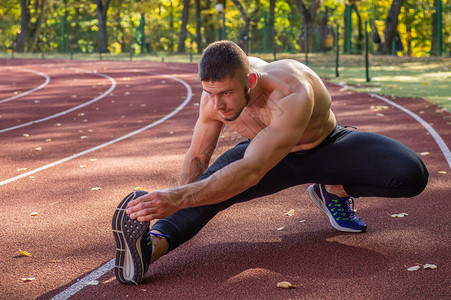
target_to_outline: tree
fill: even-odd
[[[294,0],[295,4],[301,16],[303,22],[304,32],[305,33],[306,33],[312,29],[315,21],[317,12],[320,6],[321,0],[310,0],[310,4],[308,8],[305,5],[303,0]],[[309,34],[309,39],[308,44],[310,49],[313,39],[313,34]],[[306,52],[309,49],[305,49]]]
[[[28,0],[20,0],[21,14],[20,31],[17,38],[16,45],[16,52],[24,52],[25,50],[26,45],[28,37],[30,19],[29,4],[30,4]]]
[[[386,19],[385,26],[385,35],[384,33],[385,38],[383,42],[378,46],[376,53],[384,55],[390,54],[391,52],[392,43],[395,37],[397,32],[398,20],[399,13],[404,1],[405,0],[393,0],[391,7]]]
[[[96,0],[97,7],[98,23],[98,52],[101,53],[107,53],[108,51],[108,46],[107,23],[107,12],[109,7],[110,1],[111,0]]]
[[[183,8],[182,15],[181,20],[182,18],[182,22],[180,30],[179,40],[178,44],[177,53],[184,53],[185,51],[185,42],[187,35],[187,26],[189,15],[189,6],[190,0],[183,0]]]
[[[37,43],[38,42],[42,27],[42,23],[44,22],[44,15],[46,2],[45,0],[41,0],[40,5],[40,10],[38,19],[36,24],[36,28],[34,32],[33,37],[31,44],[31,45],[29,48],[29,52],[33,52],[35,47],[36,47]]]
[[[244,26],[242,27],[241,32],[239,38],[239,44],[247,54],[247,41],[249,33],[250,20],[246,13],[246,12],[243,7],[239,0],[232,0],[232,1],[237,8],[240,13],[241,17],[242,18],[244,22]]]

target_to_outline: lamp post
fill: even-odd
[[[222,36],[221,32],[220,19],[222,12],[223,14],[224,7],[221,3],[217,3],[219,4],[216,4],[215,9],[217,12],[217,40],[220,40]]]

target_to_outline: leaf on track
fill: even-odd
[[[37,212],[32,212],[31,211],[30,216],[37,216],[40,214]]]
[[[296,285],[290,284],[292,283],[285,281],[281,281],[283,282],[278,282],[276,286],[280,288],[290,289],[291,288],[296,288]]]
[[[35,280],[35,278],[33,277],[25,277],[23,278],[20,279],[24,282],[27,282]]]
[[[410,267],[406,270],[410,271],[416,271],[420,269],[420,266],[419,265],[415,265],[417,266]]]
[[[408,215],[407,213],[399,213],[397,214],[392,214],[391,217],[396,218],[401,218],[405,216],[409,216]]]
[[[92,190],[90,191],[96,191],[101,190],[101,187],[94,187],[90,189]]]
[[[32,254],[24,250],[19,249],[19,251],[18,249],[19,253],[23,256],[30,257],[32,256]]]
[[[292,208],[291,210],[283,214],[286,216],[293,216],[295,212],[294,208],[293,210]]]
[[[437,269],[437,266],[434,264],[426,264],[422,267],[425,269]]]

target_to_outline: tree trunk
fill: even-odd
[[[183,2],[182,21],[180,32],[178,45],[177,49],[177,53],[184,53],[185,51],[185,43],[187,35],[187,26],[189,15],[189,4],[190,0],[184,0]]]
[[[364,39],[362,22],[361,17],[356,4],[354,2],[351,7],[355,12],[357,16],[358,20],[358,39],[356,48],[359,53],[362,53],[363,47],[363,39]]]
[[[397,32],[398,18],[401,8],[403,4],[404,0],[393,0],[391,7],[386,20],[385,31],[385,38],[383,42],[378,46],[377,52],[378,54],[387,55],[391,53],[392,43]]]
[[[431,42],[431,55],[438,56],[439,51],[438,46],[439,46],[438,39],[438,12],[437,14],[438,2],[439,0],[434,0],[434,5],[435,11],[432,15],[432,23]]]
[[[40,7],[40,11],[36,26],[31,45],[29,48],[28,52],[32,53],[37,44],[42,27],[42,23],[44,22],[44,16],[45,4],[45,0],[41,0]]]
[[[248,49],[248,45],[247,44],[249,32],[250,20],[246,13],[246,12],[243,7],[239,0],[232,0],[232,1],[239,11],[242,18],[244,22],[244,27],[242,27],[239,39],[239,44],[243,50],[247,53]]]
[[[24,52],[25,50],[26,45],[28,37],[30,18],[29,5],[29,1],[27,0],[20,0],[21,14],[21,25],[20,32],[18,35],[16,42],[16,52]]]
[[[317,12],[321,2],[321,0],[310,0],[310,4],[308,8],[304,4],[303,0],[294,0],[295,4],[301,16],[303,22],[304,32],[304,38],[306,38],[308,32],[308,47],[310,50],[313,42],[314,33],[313,35],[314,24],[316,17]],[[301,45],[306,44],[301,41]],[[304,49],[304,51],[308,51],[308,49]]]
[[[109,52],[108,49],[108,43],[107,26],[106,28],[107,20],[107,12],[109,7],[110,1],[111,0],[96,0],[97,8],[98,21],[99,25],[98,36],[98,49],[99,53],[105,53]]]
[[[270,0],[269,11],[268,29],[268,33],[270,37],[268,40],[269,40],[269,47],[271,50],[271,52],[274,52],[276,46],[275,39],[275,4],[276,0]]]
[[[202,37],[201,30],[202,26],[201,17],[201,9],[200,0],[195,0],[196,14],[196,39],[197,49],[196,53],[200,53],[203,47],[202,44]]]

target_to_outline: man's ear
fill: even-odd
[[[247,78],[249,83],[249,88],[252,89],[257,85],[257,79],[258,81],[257,75],[256,73],[252,73],[250,74],[249,74]]]

